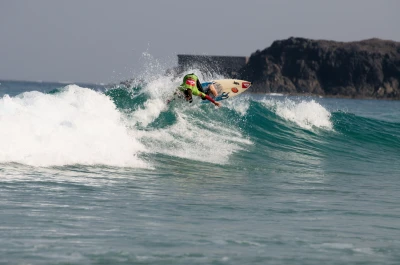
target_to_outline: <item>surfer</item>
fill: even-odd
[[[198,96],[202,98],[202,99],[206,99],[213,103],[215,105],[219,107],[221,106],[221,103],[217,102],[212,98],[204,92],[200,82],[198,78],[195,74],[191,73],[184,76],[183,81],[183,82],[179,87],[180,90],[184,93],[185,97],[186,100],[191,103],[192,101],[192,95]],[[213,87],[213,91],[210,85],[208,88],[213,94],[216,97],[217,93],[214,86]]]

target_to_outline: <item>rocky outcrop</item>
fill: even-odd
[[[248,62],[240,71],[241,78],[253,82],[252,91],[266,93],[309,94],[357,98],[381,98],[400,99],[400,43],[398,42],[376,39],[371,39],[354,42],[339,42],[323,40],[314,40],[294,37],[284,40],[276,41],[269,47],[261,51],[257,51],[251,55]]]

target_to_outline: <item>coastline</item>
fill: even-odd
[[[374,38],[366,40],[349,42],[340,42],[324,40],[316,40],[290,37],[292,38],[277,41],[262,51],[258,50],[250,56],[248,63],[240,71],[240,79],[252,81],[255,92],[297,94],[312,94],[327,97],[389,99],[400,100],[400,43],[393,41]]]

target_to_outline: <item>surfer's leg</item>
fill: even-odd
[[[212,84],[210,84],[209,89],[209,91],[214,95],[212,96],[217,97],[218,94],[214,85]]]

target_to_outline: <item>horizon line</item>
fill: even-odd
[[[16,79],[14,79],[0,78],[0,84],[1,82],[1,81],[10,82],[22,82],[41,83],[48,83],[67,84],[83,84],[100,85],[106,85],[106,83],[100,82],[79,81],[61,81],[37,80]]]

